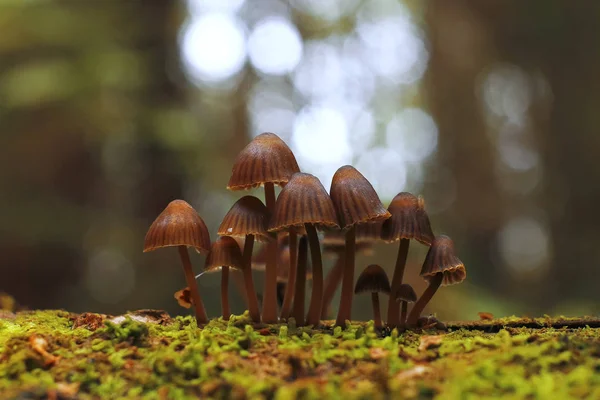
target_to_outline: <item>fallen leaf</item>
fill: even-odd
[[[479,315],[480,320],[490,320],[494,319],[494,317],[492,313],[486,312],[478,312],[478,317]]]
[[[369,353],[371,358],[375,360],[380,359],[387,357],[387,356],[389,352],[388,351],[381,348],[375,347],[369,349]]]
[[[185,288],[176,292],[175,291],[174,297],[177,301],[179,305],[187,309],[188,309],[193,305],[193,301],[191,297],[191,292],[189,288],[190,287],[185,287]]]
[[[428,336],[422,336],[418,348],[419,351],[423,351],[440,346],[443,338],[443,335],[432,335]]]
[[[40,355],[41,355],[44,360],[44,366],[52,366],[57,362],[59,358],[51,354],[47,350],[48,342],[42,337],[33,335],[29,337],[29,342],[33,350]]]
[[[412,381],[413,379],[421,377],[427,374],[431,371],[431,368],[423,365],[418,365],[414,367],[407,370],[402,371],[395,376],[396,380],[401,381]]]

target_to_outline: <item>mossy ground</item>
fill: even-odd
[[[371,323],[356,323],[345,329],[327,327],[317,330],[296,327],[292,324],[251,327],[246,315],[234,317],[228,322],[217,318],[200,330],[191,317],[173,317],[157,312],[139,312],[115,318],[94,314],[77,315],[62,311],[0,313],[0,398],[133,398],[166,399],[202,398],[347,399],[409,398],[474,399],[497,397],[514,398],[585,398],[600,399],[600,329],[588,327],[575,328],[552,328],[552,318],[538,328],[508,327],[491,334],[473,328],[382,333],[376,331]]]

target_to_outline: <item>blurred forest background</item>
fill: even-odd
[[[219,220],[241,194],[225,190],[234,158],[253,136],[267,130],[277,133],[293,148],[301,168],[318,176],[327,189],[334,171],[343,164],[353,164],[371,181],[386,205],[397,192],[405,190],[424,195],[434,231],[452,236],[469,275],[465,284],[441,289],[429,310],[444,318],[477,318],[477,312],[536,315],[543,313],[598,314],[600,309],[600,214],[598,206],[600,199],[600,111],[600,2],[593,0],[289,0],[126,0],[0,0],[0,289],[14,296],[23,306],[114,313],[141,308],[161,308],[173,313],[188,313],[177,306],[172,294],[185,284],[175,251],[141,253],[145,230],[171,199],[184,198],[200,212],[215,239]],[[369,263],[381,263],[391,274],[397,245],[378,244],[373,255],[357,258],[357,272]],[[202,276],[199,282],[210,316],[219,315],[218,274]],[[418,244],[411,246],[407,280],[421,291],[425,285],[417,275],[426,249]],[[354,317],[370,318],[369,295],[355,299]],[[241,311],[241,298],[231,288],[234,312]],[[194,252],[192,260],[199,271],[205,260]]]

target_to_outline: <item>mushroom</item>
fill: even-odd
[[[195,311],[196,319],[198,324],[208,323],[207,315],[199,293],[188,252],[186,247],[194,247],[198,252],[208,253],[210,249],[210,238],[208,230],[204,222],[192,206],[182,200],[172,200],[151,225],[146,235],[144,245],[144,252],[152,251],[163,247],[176,246],[179,252],[187,284],[190,289]]]
[[[438,235],[434,240],[427,254],[421,270],[420,276],[430,283],[429,285],[415,304],[407,320],[407,325],[411,326],[415,326],[423,310],[440,286],[446,286],[461,283],[466,277],[466,271],[463,263],[455,254],[454,245],[453,241],[448,236],[442,235]]]
[[[336,326],[345,326],[346,320],[351,320],[351,315],[354,280],[355,246],[355,237],[356,225],[361,223],[383,221],[390,217],[390,213],[385,209],[372,186],[364,176],[352,166],[347,165],[338,169],[334,175],[331,186],[330,195],[338,215],[341,226],[346,232],[345,241],[345,265],[343,274],[341,298],[336,321]]]
[[[344,267],[344,260],[343,256],[345,248],[345,241],[343,232],[330,231],[325,234],[323,241],[323,253],[331,253],[336,256],[336,260],[333,266],[329,271],[324,280],[324,288],[321,313],[321,318],[324,320],[329,313],[330,306],[337,288],[341,284]],[[366,255],[372,254],[371,250],[373,242],[380,238],[381,232],[381,223],[367,223],[357,225],[355,245],[357,253],[362,253]]]
[[[245,190],[264,185],[266,206],[270,214],[273,213],[276,199],[274,185],[285,185],[294,173],[299,172],[299,167],[291,150],[275,133],[263,133],[254,138],[239,154],[232,169],[232,173],[227,188],[231,190]],[[267,323],[277,323],[276,279],[277,273],[276,261],[277,241],[273,241],[268,244],[270,256],[267,261],[263,303],[263,321]]]
[[[407,284],[401,284],[395,295],[395,301],[399,303],[400,302],[402,303],[401,308],[401,314],[399,322],[402,325],[404,325],[406,321],[408,303],[413,303],[418,299],[415,292],[411,285]]]
[[[428,246],[432,243],[434,237],[427,214],[424,207],[424,201],[422,197],[418,198],[411,193],[401,192],[395,196],[388,208],[391,217],[383,223],[381,238],[388,243],[400,241],[394,272],[391,285],[391,294],[388,305],[388,324],[392,327],[398,326],[399,310],[400,304],[395,300],[397,291],[402,283],[410,243],[410,239],[414,239]]]
[[[230,311],[228,297],[228,286],[229,268],[244,270],[244,265],[241,252],[238,243],[232,237],[226,236],[221,236],[212,244],[211,249],[206,259],[204,271],[208,273],[221,270],[221,302],[223,319],[228,320],[231,314]]]
[[[257,198],[253,196],[244,196],[234,203],[234,204],[225,216],[218,230],[218,234],[224,236],[229,236],[238,238],[245,237],[243,256],[243,268],[241,268],[244,278],[249,312],[251,317],[254,322],[260,322],[260,311],[251,271],[251,257],[255,238],[260,241],[274,241],[267,231],[267,226],[268,212],[264,204]]]
[[[320,320],[321,312],[321,304],[323,292],[323,279],[321,254],[319,241],[316,228],[339,228],[335,209],[331,199],[319,180],[314,175],[303,173],[295,173],[282,190],[277,200],[274,212],[270,220],[269,231],[275,232],[287,229],[290,233],[290,246],[293,240],[292,236],[297,226],[305,229],[310,247],[313,273],[313,284],[311,298],[306,324],[317,326]],[[298,279],[304,279],[304,275],[298,275]],[[294,267],[292,262],[290,268]]]
[[[307,258],[308,244],[306,236],[301,236],[299,240],[298,247],[297,272],[297,277],[294,290],[294,298],[292,314],[298,326],[304,326],[305,295],[305,287],[306,279],[300,278],[307,275]]]
[[[372,301],[375,327],[380,328],[382,327],[382,323],[380,310],[379,297],[378,293],[390,294],[390,284],[386,273],[380,265],[373,264],[366,267],[358,277],[354,291],[355,294],[370,292],[372,297]]]

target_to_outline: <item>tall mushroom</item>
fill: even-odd
[[[199,293],[188,252],[186,247],[193,247],[201,253],[208,253],[210,249],[210,238],[208,230],[204,222],[192,206],[182,200],[172,200],[151,225],[146,235],[144,245],[144,252],[152,251],[162,247],[177,246],[183,267],[187,285],[190,289],[195,311],[196,319],[198,324],[208,323],[207,315]]]
[[[429,283],[429,285],[415,304],[407,320],[407,325],[411,326],[415,326],[422,312],[437,290],[441,286],[446,286],[461,283],[466,277],[466,270],[461,260],[455,255],[454,244],[452,240],[448,236],[442,235],[438,235],[434,240],[428,252],[422,267],[420,275]]]
[[[283,185],[288,182],[292,175],[300,170],[291,149],[274,133],[263,133],[254,138],[239,154],[232,169],[232,173],[227,188],[231,190],[245,190],[264,185],[266,204],[269,213],[273,213],[276,199],[274,185]],[[269,256],[267,261],[265,283],[263,298],[263,321],[267,323],[277,323],[276,279],[277,273],[276,261],[277,241],[273,241],[268,244],[269,248]]]
[[[260,313],[257,296],[254,286],[251,269],[251,259],[254,240],[272,242],[276,241],[266,231],[267,226],[268,212],[264,204],[257,198],[253,196],[244,196],[234,203],[234,204],[225,216],[218,230],[218,234],[222,236],[241,237],[245,238],[243,256],[243,268],[241,268],[243,274],[250,315],[254,322],[260,322]]]
[[[311,299],[307,316],[307,324],[317,326],[320,320],[323,289],[323,281],[322,262],[319,241],[316,228],[339,228],[335,208],[329,195],[316,176],[304,173],[295,173],[282,190],[276,203],[275,210],[270,220],[269,231],[275,232],[288,229],[291,234],[297,227],[305,229],[310,248],[313,273],[313,283]],[[302,280],[302,275],[297,277]]]
[[[344,233],[337,231],[330,231],[325,234],[323,241],[323,252],[335,255],[336,259],[334,264],[326,276],[324,282],[324,288],[321,315],[321,319],[325,319],[329,312],[330,306],[337,288],[341,284],[344,268],[344,257],[345,244]],[[356,252],[368,255],[372,254],[371,248],[373,243],[381,237],[381,223],[366,223],[357,225],[355,244]]]
[[[242,260],[242,255],[238,243],[231,237],[225,236],[221,236],[212,244],[211,249],[206,259],[204,272],[212,272],[221,270],[222,274],[221,287],[221,301],[223,320],[229,320],[230,312],[228,297],[228,284],[229,268],[239,269],[244,270],[244,264]]]
[[[392,327],[398,326],[399,322],[399,304],[395,299],[400,286],[402,283],[411,238],[429,246],[434,238],[429,219],[425,210],[422,197],[418,198],[411,193],[401,192],[395,196],[388,208],[391,217],[383,223],[381,236],[384,241],[391,243],[391,242],[400,241],[394,272],[391,285],[391,293],[388,305],[388,313],[387,322]]]
[[[379,293],[390,294],[390,284],[386,272],[379,265],[373,264],[366,267],[358,277],[354,291],[355,294],[363,293],[367,292],[371,293],[375,327],[379,328],[383,327],[382,323],[379,300]]]
[[[297,277],[294,292],[294,299],[292,312],[291,316],[295,319],[297,326],[303,326],[304,324],[305,290],[306,279],[302,279],[307,275],[307,255],[308,247],[307,238],[305,235],[300,237],[298,247],[297,272]]]
[[[415,292],[411,285],[407,284],[401,284],[395,295],[395,302],[401,302],[402,304],[401,306],[400,325],[404,325],[406,322],[408,303],[413,303],[418,299]]]
[[[383,221],[390,217],[389,213],[383,206],[373,187],[361,173],[351,166],[347,165],[338,169],[334,175],[331,186],[330,195],[338,215],[341,226],[345,231],[345,265],[343,274],[341,298],[336,321],[336,326],[345,326],[346,321],[351,319],[352,300],[354,281],[355,241],[355,233],[356,225],[361,223]]]

